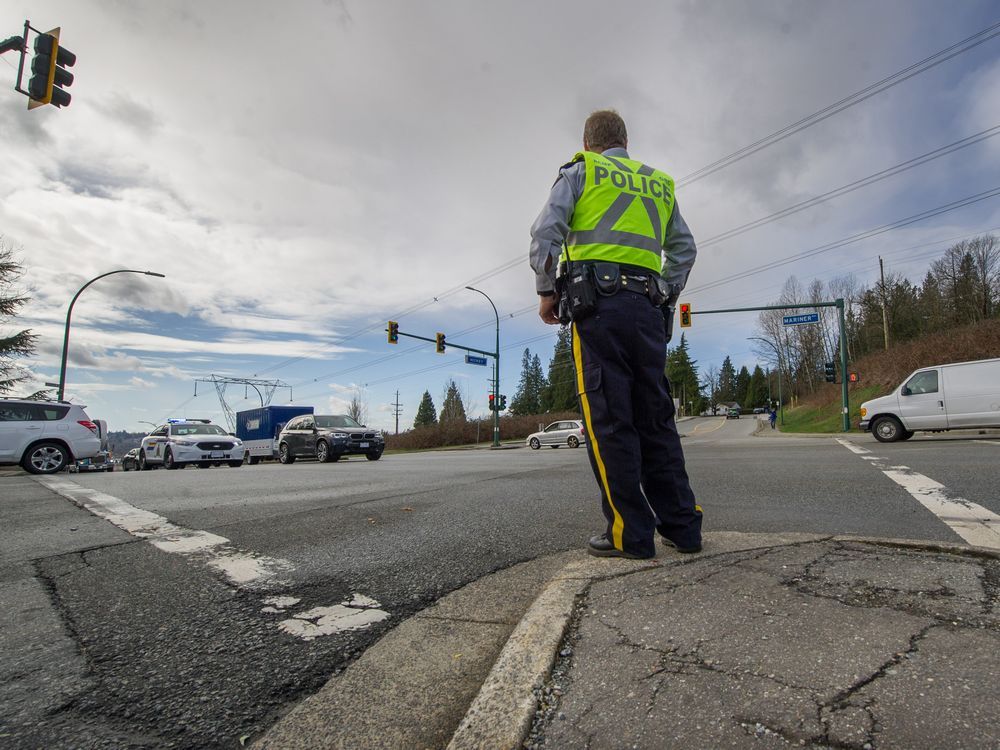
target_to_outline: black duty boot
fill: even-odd
[[[618,550],[607,536],[602,534],[592,537],[589,541],[587,548],[588,553],[593,556],[604,557],[619,557],[631,559],[650,559],[655,557],[655,553],[648,555],[640,555]]]

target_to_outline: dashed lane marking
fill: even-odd
[[[880,457],[870,456],[871,452],[838,438],[839,443],[865,459],[871,459],[871,465],[879,469],[889,478],[905,489],[914,498],[934,514],[964,540],[971,545],[996,549],[1000,549],[1000,516],[977,504],[949,492],[945,486],[928,477],[902,465],[890,465],[881,462],[888,460]]]
[[[222,574],[236,589],[251,590],[287,586],[288,582],[283,576],[292,572],[295,566],[289,561],[235,548],[229,539],[206,531],[184,528],[155,513],[136,507],[117,497],[55,477],[33,477],[43,486],[137,538],[146,541],[163,552],[180,555],[207,565],[211,569]],[[314,607],[297,615],[286,610],[300,602],[298,598],[283,596],[271,596],[261,600],[266,606],[260,611],[267,614],[290,614],[292,618],[278,623],[279,629],[308,641],[320,636],[367,627],[390,616],[375,600],[356,593],[352,599],[330,607]]]

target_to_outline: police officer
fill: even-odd
[[[539,315],[545,323],[556,324],[570,318],[577,390],[588,439],[588,454],[601,494],[607,530],[589,540],[588,551],[591,555],[643,559],[655,556],[655,534],[681,552],[700,552],[702,515],[689,484],[676,425],[674,405],[665,373],[665,358],[674,301],[684,286],[696,255],[695,242],[678,209],[671,176],[629,157],[625,123],[615,110],[604,110],[592,113],[584,125],[583,150],[561,169],[544,208],[531,228],[530,262],[536,273],[536,289],[540,297]]]

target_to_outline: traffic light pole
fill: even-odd
[[[845,314],[845,303],[843,297],[831,302],[820,302],[800,304],[793,304],[695,311],[689,308],[688,315],[694,315],[715,314],[772,310],[811,309],[826,307],[836,307],[838,311],[842,389],[842,426],[844,432],[848,432],[850,428],[849,405],[849,398],[847,380],[848,376],[847,369],[848,365]],[[779,371],[780,369],[780,353],[779,355]],[[779,387],[780,385],[780,371],[779,373]]]
[[[843,431],[846,432],[850,430],[849,400],[848,387],[848,360],[845,317],[845,304],[843,298],[838,298],[835,303],[838,310],[840,333],[840,348],[843,412],[842,416],[843,422]]]
[[[494,358],[494,371],[493,382],[495,405],[499,406],[500,397],[499,390],[499,320],[497,317],[497,337],[496,341],[497,347],[496,351],[492,352],[445,341],[445,346],[479,354]],[[499,439],[499,407],[494,410],[493,424],[493,447],[498,448],[500,444]],[[415,339],[437,344],[437,339],[397,331],[397,336]]]

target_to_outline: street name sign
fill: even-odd
[[[813,323],[817,323],[819,319],[819,313],[809,313],[807,314],[801,314],[797,315],[783,316],[783,325],[787,326],[792,325],[800,325]]]
[[[478,365],[482,366],[486,366],[487,362],[486,357],[479,356],[467,354],[465,357],[465,362],[468,364]]]

